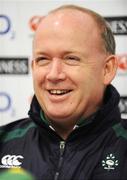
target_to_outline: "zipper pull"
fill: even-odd
[[[65,141],[60,141],[60,156],[62,156],[64,152],[65,148]]]

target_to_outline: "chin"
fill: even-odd
[[[54,113],[48,113],[47,115],[49,119],[56,121],[62,121],[60,120],[65,121],[68,119],[69,115],[64,113],[62,114],[60,114],[56,113],[58,114]]]

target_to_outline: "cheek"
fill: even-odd
[[[41,70],[37,69],[39,70],[34,71],[32,75],[33,76],[33,80],[35,84],[38,84],[44,81],[45,73]]]
[[[80,87],[82,91],[83,94],[84,92],[86,97],[89,94],[94,93],[101,85],[102,87],[103,82],[103,78],[101,73],[102,72],[95,69],[91,70],[93,69],[90,70],[81,71],[80,69],[80,73],[79,73],[77,82]]]

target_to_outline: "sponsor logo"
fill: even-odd
[[[17,74],[21,75],[24,74],[28,74],[29,72],[28,62],[28,58],[20,58],[22,57],[17,58],[13,57],[15,58],[11,57],[13,58],[9,57],[11,58],[2,58],[1,56],[0,61],[0,74],[5,74],[3,75],[8,74]]]
[[[4,34],[8,33],[11,28],[11,22],[9,17],[5,15],[1,14],[0,17],[0,35],[4,35]]]
[[[0,106],[0,112],[8,111],[10,109],[11,105],[11,97],[9,96],[10,95],[5,92],[0,92],[0,103],[1,101]]]
[[[24,157],[20,155],[5,155],[1,160],[1,164],[3,165],[0,165],[0,168],[20,168],[22,163],[21,161]]]
[[[34,16],[30,19],[29,24],[30,28],[32,31],[36,31],[37,28],[40,22],[44,17],[38,16]]]
[[[127,35],[127,16],[120,16],[118,17],[105,17],[106,21],[107,20],[111,27],[112,31],[114,35]]]
[[[118,55],[118,73],[122,75],[123,73],[123,75],[127,73],[127,54],[126,53]]]
[[[119,107],[122,117],[127,117],[127,96],[124,96],[120,97]]]
[[[12,105],[12,99],[9,93],[1,91],[0,94],[0,114],[1,114],[5,113],[7,116],[7,113],[11,115],[11,116],[15,116],[16,111],[15,110],[15,109]]]
[[[104,169],[109,171],[110,170],[114,170],[116,167],[117,166],[119,165],[118,161],[114,155],[113,154],[109,154],[109,156],[108,154],[104,160],[102,160],[102,166]]]
[[[34,34],[34,33],[37,29],[38,26],[40,22],[45,16],[41,16],[35,15],[36,16],[32,16],[29,21],[29,26],[32,31],[33,32],[28,35],[30,36],[28,37],[33,38]]]

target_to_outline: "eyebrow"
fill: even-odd
[[[83,53],[75,50],[69,50],[71,51],[66,50],[64,51],[62,52],[61,50],[61,54],[63,54],[61,55],[74,53],[81,54]],[[40,51],[35,51],[35,54],[38,55],[48,55],[46,56],[50,55],[50,52],[42,51],[38,50]]]

